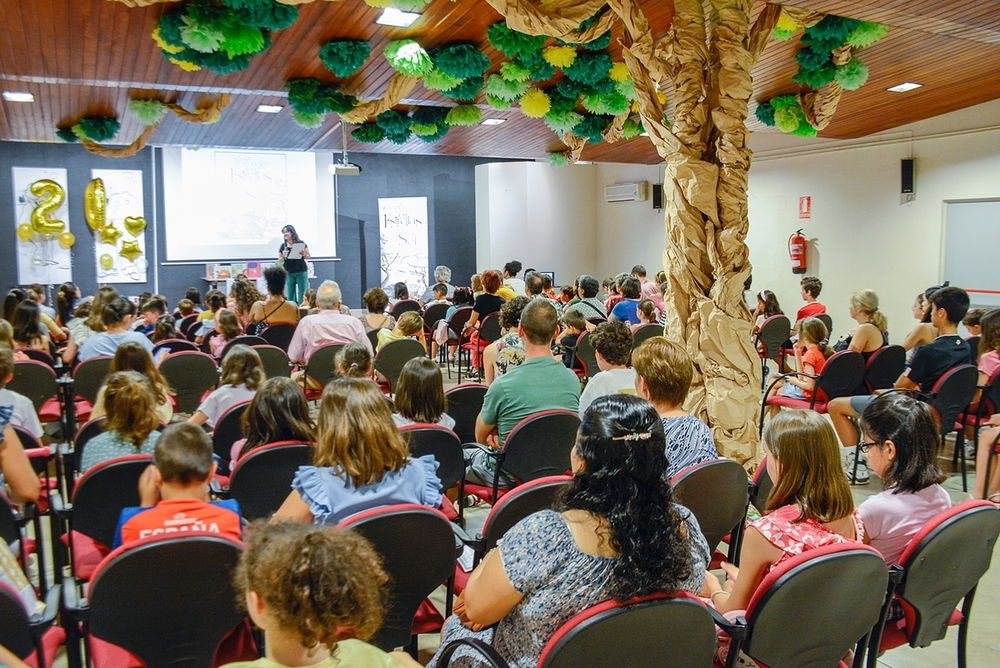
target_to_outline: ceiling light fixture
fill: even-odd
[[[906,92],[922,87],[923,84],[912,82],[905,82],[898,85],[888,88],[887,91],[901,93]]]
[[[481,121],[481,125],[492,126],[497,126],[503,124],[507,119],[495,118],[488,118]]]
[[[276,114],[282,111],[283,107],[278,105],[273,105],[261,104],[257,107],[256,111],[260,113]]]
[[[377,24],[403,28],[408,27],[414,23],[420,16],[420,14],[409,12],[405,12],[391,7],[387,7],[376,21]]]
[[[5,91],[1,94],[5,100],[11,102],[34,102],[34,98],[33,94],[25,92],[19,92]]]

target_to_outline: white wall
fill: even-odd
[[[607,203],[604,198],[604,187],[613,184],[646,181],[651,184],[662,183],[660,166],[608,163],[599,163],[597,167],[597,180],[593,198],[597,222],[597,249],[596,266],[586,271],[601,279],[631,270],[632,266],[639,264],[645,265],[650,279],[663,267],[662,256],[666,241],[663,209],[653,209],[651,189],[647,201]]]

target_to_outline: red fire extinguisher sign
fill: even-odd
[[[801,196],[799,199],[799,219],[811,219],[811,196]]]

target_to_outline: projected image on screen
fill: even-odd
[[[332,160],[331,153],[314,153],[199,149],[163,149],[167,254],[170,261],[270,259],[277,256],[282,227],[291,223],[308,244],[314,258],[336,256],[332,181],[327,168]]]

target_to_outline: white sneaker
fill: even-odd
[[[856,450],[852,448],[843,466],[845,474],[852,485],[864,485],[869,484],[870,480],[869,469],[867,463],[862,455],[857,464],[856,474],[854,468],[854,463]]]

